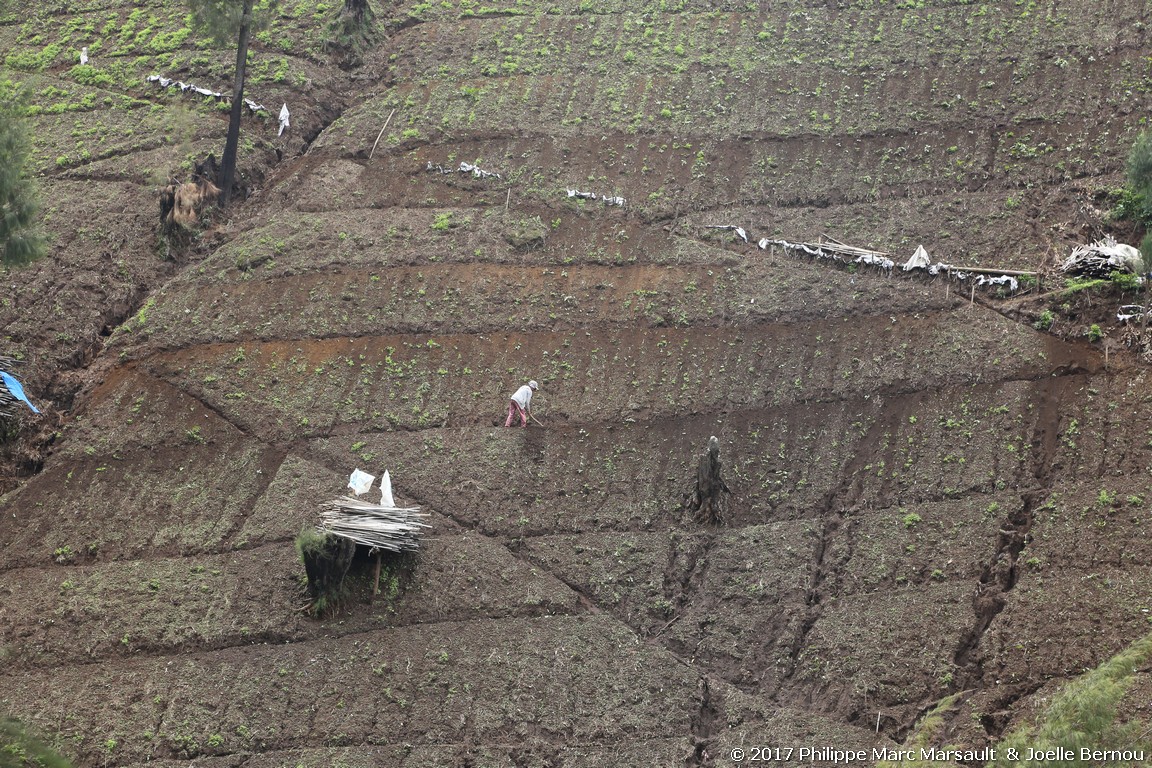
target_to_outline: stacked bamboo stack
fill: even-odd
[[[374,549],[383,549],[396,552],[419,550],[419,537],[430,525],[424,521],[430,516],[419,511],[419,507],[405,508],[384,506],[345,496],[322,505],[318,530],[323,533],[341,537]]]
[[[14,418],[25,407],[12,393],[4,383],[0,381],[0,418]],[[0,355],[0,370],[9,372],[14,371],[17,365],[23,362],[9,356]]]
[[[1132,246],[1120,243],[1110,236],[1090,244],[1076,246],[1061,267],[1065,273],[1103,279],[1107,279],[1115,272],[1140,274],[1146,270],[1139,250]]]
[[[842,256],[845,260],[857,263],[864,263],[879,266],[890,270],[894,264],[890,253],[848,245],[827,235],[822,234],[820,242],[815,246],[825,251]]]
[[[0,386],[0,417],[5,418],[12,418],[16,416],[19,411],[20,403],[17,399],[10,394],[6,387]]]

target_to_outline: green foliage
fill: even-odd
[[[1143,259],[1144,265],[1152,265],[1152,232],[1148,232],[1143,238],[1140,245],[1140,249]]]
[[[1102,330],[1098,324],[1092,324],[1087,333],[1088,340],[1092,342],[1099,341],[1103,336]]]
[[[330,23],[325,43],[327,47],[341,49],[353,55],[353,59],[371,43],[375,36],[373,23],[375,15],[368,0],[345,0],[342,12]]]
[[[0,165],[0,262],[8,266],[28,263],[44,254],[44,242],[36,223],[39,207],[38,192],[32,180],[26,176],[25,167],[30,151],[27,131],[24,121],[24,101],[14,84],[4,80],[0,85],[0,158],[4,158]]]
[[[5,64],[14,69],[33,72],[43,70],[50,66],[63,51],[59,44],[54,43],[46,46],[39,51],[23,51],[12,53],[5,58]]]
[[[235,46],[246,4],[245,0],[188,0],[193,26],[207,35],[221,47],[230,48]],[[277,7],[277,0],[260,0],[252,4],[251,31],[253,35],[268,26]]]
[[[1110,213],[1111,218],[1118,220],[1131,220],[1138,221],[1143,218],[1143,213],[1146,208],[1145,196],[1129,188],[1125,188],[1117,191],[1113,194],[1114,200]]]
[[[1138,215],[1139,219],[1146,222],[1152,217],[1152,160],[1152,132],[1144,131],[1137,139],[1128,157],[1126,169],[1130,196],[1125,202],[1125,209]]]
[[[530,217],[518,217],[506,222],[503,234],[506,241],[514,247],[519,248],[542,244],[547,236],[549,229],[538,215]]]
[[[308,556],[318,556],[322,554],[327,542],[327,537],[314,528],[309,527],[302,530],[297,537],[295,543],[297,554],[303,559]]]
[[[1061,292],[1061,297],[1067,297],[1083,291],[1090,291],[1093,289],[1109,285],[1109,281],[1097,278],[1069,278],[1066,282],[1065,290]]]
[[[91,65],[85,65],[77,64],[69,71],[69,75],[79,84],[94,87],[108,87],[116,85],[116,81],[110,74]]]
[[[1139,276],[1130,272],[1112,271],[1109,278],[1114,286],[1123,291],[1137,291],[1141,286]],[[1147,261],[1145,263],[1152,263]]]
[[[156,53],[165,53],[177,50],[191,34],[191,30],[187,28],[182,28],[178,30],[157,33],[155,37],[148,44],[149,49]]]
[[[1016,730],[1001,741],[997,749],[997,760],[989,764],[989,768],[1035,768],[1052,764],[1048,761],[1020,759],[1010,760],[1009,749],[1023,758],[1029,748],[1039,752],[1056,749],[1072,750],[1072,759],[1059,763],[1066,768],[1087,768],[1091,766],[1132,765],[1131,761],[1081,759],[1080,749],[1107,750],[1152,750],[1152,740],[1146,727],[1138,721],[1116,723],[1118,706],[1131,683],[1134,672],[1152,658],[1152,633],[1142,638],[1095,670],[1068,684],[1055,696],[1051,704],[1035,725]]]
[[[1040,315],[1033,325],[1038,330],[1045,331],[1050,329],[1055,319],[1054,313],[1050,310],[1044,310]]]
[[[41,741],[28,733],[26,728],[19,722],[4,718],[0,723],[0,768],[71,768],[71,763],[53,751]]]

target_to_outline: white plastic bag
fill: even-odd
[[[348,487],[358,496],[368,491],[375,479],[375,476],[362,471],[356,468],[351,475],[349,480]]]
[[[381,506],[392,508],[396,507],[392,491],[390,475],[386,469],[382,478],[380,487],[381,493]]]

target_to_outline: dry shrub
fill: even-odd
[[[177,226],[187,229],[196,228],[204,214],[219,199],[220,189],[204,178],[199,181],[168,185],[161,193],[161,220],[166,230]]]

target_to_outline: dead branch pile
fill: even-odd
[[[162,222],[167,229],[177,225],[189,230],[199,224],[202,212],[215,203],[220,194],[220,189],[206,179],[199,182],[189,182],[178,185],[168,185],[161,193],[161,210]]]
[[[318,529],[323,533],[341,537],[365,546],[397,552],[419,550],[419,538],[430,525],[424,521],[430,516],[419,511],[419,507],[406,508],[382,506],[350,497],[344,497],[325,503],[322,507]]]
[[[160,192],[160,221],[165,230],[170,230],[177,226],[187,229],[192,229],[198,225],[204,213],[219,200],[220,190],[213,181],[218,177],[218,166],[212,154],[206,160],[197,164],[190,181],[183,183],[174,180]]]

